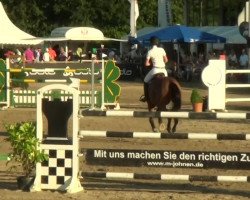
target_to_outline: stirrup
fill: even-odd
[[[148,101],[147,100],[145,96],[146,95],[142,95],[139,100],[139,101],[144,102]]]

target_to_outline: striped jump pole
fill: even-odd
[[[86,130],[82,130],[80,131],[79,132],[79,136],[80,138],[87,137],[97,137],[118,138],[140,138],[161,139],[195,139],[226,140],[250,140],[250,134],[233,134],[227,133],[223,134],[215,133],[176,133],[172,134],[166,133],[144,132],[127,132],[107,131],[96,131]]]
[[[78,73],[82,72],[85,73],[89,73],[89,70],[87,69],[79,69],[63,68],[46,68],[42,69],[30,68],[21,68],[19,69],[11,68],[4,71],[8,71],[12,73],[29,72],[38,73],[42,72],[43,73],[47,72],[49,73],[53,73],[59,71],[68,73],[72,72],[74,73]],[[2,69],[1,71],[3,71]]]
[[[81,176],[85,178],[96,178],[117,179],[123,179],[148,180],[152,180],[173,181],[188,181],[193,182],[197,181],[210,182],[250,182],[250,176],[211,176],[191,175],[187,175],[167,174],[150,174],[132,173],[112,172],[81,172]]]
[[[72,83],[72,81],[71,80],[63,79],[10,79],[10,82],[15,82],[30,83]],[[87,80],[82,79],[81,81],[80,79],[80,83],[86,83],[89,81]]]
[[[79,112],[79,115],[86,116],[107,117],[132,117],[139,118],[152,117],[156,118],[160,117],[165,118],[174,118],[195,119],[205,119],[209,120],[224,119],[243,119],[247,120],[250,119],[250,112],[248,113],[238,113],[218,112],[157,112],[137,111],[122,111],[110,110],[106,111],[92,110],[85,110],[81,109]]]

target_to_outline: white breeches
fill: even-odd
[[[145,77],[144,80],[145,83],[147,83],[152,79],[155,74],[162,73],[166,76],[168,76],[167,71],[165,68],[159,68],[153,67]]]

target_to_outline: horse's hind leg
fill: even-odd
[[[167,129],[168,133],[175,133],[176,132],[176,128],[178,124],[178,118],[174,118],[174,124],[172,128],[171,129],[171,124],[172,118],[168,118]]]
[[[178,118],[174,118],[174,125],[172,129],[172,133],[175,133],[176,132],[176,128],[178,124],[178,120],[179,122]]]
[[[158,117],[159,131],[162,132],[166,130],[166,126],[163,122],[162,118],[160,117]],[[163,107],[159,107],[158,106],[157,111],[161,112],[167,110]]]

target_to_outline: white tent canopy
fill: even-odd
[[[35,37],[21,30],[13,24],[9,18],[8,17],[5,11],[1,2],[0,3],[0,28],[1,26],[0,33],[0,44],[6,44],[25,45],[35,45],[43,42],[43,40],[38,39]]]
[[[126,40],[125,40],[110,38],[105,37],[103,33],[98,29],[91,27],[58,27],[60,28],[55,28],[51,33],[51,37],[43,38],[44,41],[128,41]]]
[[[95,28],[89,27],[62,27],[54,29],[51,33],[51,37],[64,37],[69,40],[105,40],[104,34],[99,30]]]

